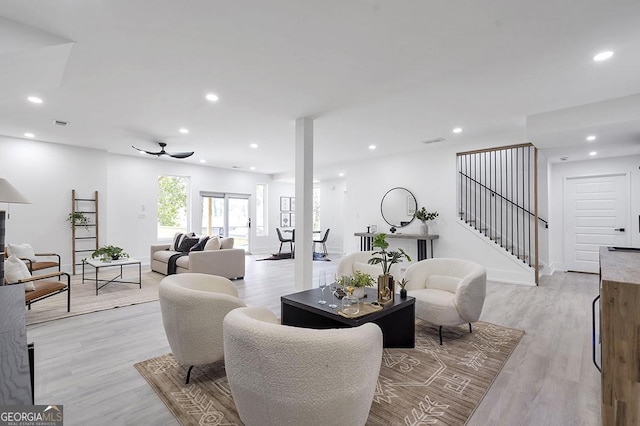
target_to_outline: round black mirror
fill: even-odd
[[[390,225],[395,228],[407,226],[413,220],[417,207],[417,203],[413,194],[405,188],[397,187],[390,190],[383,196],[381,204],[381,213],[385,221]]]

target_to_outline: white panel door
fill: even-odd
[[[565,266],[571,271],[598,273],[599,269],[598,251],[600,246],[628,246],[630,239],[629,206],[630,197],[629,188],[629,177],[627,173],[617,174],[566,178],[564,184],[564,250]]]

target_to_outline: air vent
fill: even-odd
[[[446,141],[446,139],[441,137],[439,138],[432,139],[430,140],[423,141],[420,143],[426,144],[430,144],[442,142]]]
[[[560,160],[563,161],[567,161],[568,159],[568,157],[564,156],[565,157],[560,157]]]
[[[59,126],[64,127],[68,125],[69,123],[65,121],[57,120],[53,120],[53,124]]]

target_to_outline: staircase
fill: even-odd
[[[458,213],[461,220],[501,247],[510,255],[515,257],[536,271],[535,281],[538,285],[538,232],[540,226],[548,226],[546,221],[538,217],[537,208],[537,150],[531,143],[482,150],[457,153],[458,183]]]

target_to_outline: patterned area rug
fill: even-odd
[[[451,327],[444,331],[444,345],[439,346],[438,329],[417,320],[416,327],[416,349],[385,349],[378,383],[367,425],[424,425],[428,424],[457,425],[465,424],[489,388],[525,332],[482,322],[475,323],[473,333],[468,333],[468,327]],[[242,425],[232,399],[222,362],[193,368],[190,385],[184,385],[186,369],[178,363],[170,353],[162,356],[135,364],[135,367],[148,382],[182,425],[202,425],[207,424]]]
[[[67,312],[67,293],[60,294],[32,304],[32,309],[26,311],[26,320],[28,325],[94,312],[158,300],[158,289],[160,281],[165,275],[150,271],[141,273],[142,281],[142,289],[137,284],[111,283],[100,289],[97,296],[94,282],[86,281],[82,284],[82,274],[72,275],[71,280],[71,312]],[[138,271],[137,266],[128,266],[123,269],[123,280],[132,281],[138,281]],[[106,268],[100,271],[99,279],[109,279],[119,274],[119,268]],[[90,274],[86,276],[94,276],[92,267]]]

